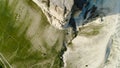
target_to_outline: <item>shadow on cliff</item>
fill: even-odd
[[[67,25],[64,26],[67,27],[72,27],[74,31],[77,30],[77,26],[83,25],[89,22],[90,21],[92,21],[98,18],[101,18],[101,21],[103,21],[102,17],[108,16],[111,15],[119,14],[118,10],[119,8],[118,3],[120,2],[116,0],[115,1],[109,0],[74,0],[74,4],[71,10],[72,14],[71,12],[71,17]],[[77,16],[74,15],[78,14],[77,15]]]

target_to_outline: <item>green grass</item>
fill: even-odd
[[[2,62],[0,60],[0,68],[4,68],[4,66]]]
[[[1,9],[0,12],[0,52],[7,58],[12,57],[10,56],[16,52],[16,57],[15,55],[14,60],[15,58],[19,60],[20,59],[24,59],[28,58],[26,57],[29,52],[27,51],[30,49],[31,45],[30,41],[25,38],[25,30],[19,37],[18,34],[19,29],[14,27],[15,22],[16,23],[18,23],[20,22],[16,22],[15,18],[14,17],[14,13],[13,15],[10,11],[12,10],[8,8],[10,8],[8,5],[7,1],[4,0],[3,2],[0,2],[1,3],[0,6],[1,4],[0,9]],[[23,21],[24,24],[26,21]],[[8,61],[12,61],[10,60],[8,59]]]
[[[88,36],[95,36],[99,34],[100,33],[100,29],[104,26],[100,25],[88,25],[90,26],[86,26],[79,29],[82,31],[79,31],[79,35]]]
[[[45,31],[45,26],[50,26],[45,16],[42,11],[38,8],[38,6],[34,4],[31,0],[14,0],[10,6],[9,3],[10,0],[0,0],[0,53],[4,54],[3,55],[10,64],[17,67],[18,68],[31,68],[28,66],[35,65],[33,68],[48,68],[50,67],[52,63],[51,63],[54,59],[54,64],[53,62],[52,68],[60,68],[61,61],[59,57],[60,49],[58,50],[57,51],[58,47],[56,46],[60,45],[59,42],[61,41],[57,40],[56,43],[52,46],[54,47],[48,47],[49,44],[43,39],[44,40],[43,42],[44,44],[42,45],[46,48],[47,52],[46,54],[42,53],[42,51],[37,51],[39,50],[33,51],[31,50],[33,45],[31,44],[30,39],[27,39],[26,37],[26,33],[29,26],[32,21],[32,17],[30,11],[31,10],[32,10],[37,13],[41,15],[39,16],[42,16],[40,23],[41,21],[39,28],[40,26],[41,31]],[[16,18],[17,13],[15,11],[20,8],[17,7],[20,1],[23,1],[24,4],[21,6],[24,6],[26,14],[25,15],[22,21],[17,21]],[[28,25],[23,28],[23,27],[25,23],[28,23]],[[46,64],[34,65],[36,64],[39,63],[43,63],[42,62]],[[19,27],[15,27],[15,24],[19,24]],[[23,30],[20,29],[22,28]],[[49,62],[45,62],[46,61],[47,61]],[[27,9],[28,8],[30,9]]]

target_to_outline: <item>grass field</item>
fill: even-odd
[[[8,62],[13,68],[60,68],[61,62],[60,57],[59,55],[62,47],[63,31],[60,31],[51,26],[50,25],[47,20],[45,16],[39,8],[30,0],[0,0],[0,52]],[[3,68],[8,65],[3,62],[0,61],[0,68]],[[47,35],[46,32],[52,32],[49,34],[53,36],[47,36]],[[37,26],[33,27],[34,26],[37,21]],[[4,59],[3,61],[5,61]]]

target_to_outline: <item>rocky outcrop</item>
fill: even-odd
[[[103,5],[99,4],[103,2],[101,0],[95,1],[97,0],[58,0],[60,1],[52,0],[33,0],[40,8],[41,6],[41,8],[46,15],[51,25],[52,25],[57,28],[61,29],[66,28],[70,26],[74,28],[76,27],[74,26],[78,26],[82,25],[92,18],[94,18],[100,15],[98,14],[101,12],[102,6]],[[75,22],[73,20],[74,18]],[[74,23],[76,24],[73,24]]]
[[[64,29],[62,27],[69,19],[71,11],[71,9],[73,5],[73,0],[32,0],[38,5],[40,6],[38,7],[42,7],[41,8],[47,17],[49,22],[50,22],[50,24],[57,28],[62,29]]]

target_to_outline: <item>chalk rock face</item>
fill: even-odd
[[[47,17],[49,22],[51,23],[49,24],[51,24],[55,27],[61,29],[62,29],[62,25],[63,25],[67,22],[70,16],[71,10],[72,7],[74,2],[72,1],[74,0],[33,0],[40,8],[41,6],[41,8]],[[68,19],[66,19],[67,17]]]
[[[69,43],[71,44],[67,44],[67,51],[64,53],[63,58],[64,64],[64,68],[119,68],[120,63],[119,59],[119,54],[120,50],[116,49],[119,48],[119,42],[118,40],[120,39],[118,35],[119,33],[119,15],[120,11],[119,7],[120,5],[120,1],[118,0],[78,0],[43,0],[34,0],[34,2],[38,4],[46,15],[50,23],[54,26],[60,29],[62,29],[62,27],[64,24],[66,28],[67,27],[71,26],[75,32],[78,31],[78,33],[75,33],[75,34],[74,38],[68,37],[67,41],[71,42]],[[86,20],[88,24],[82,27],[80,27],[80,30],[77,30],[77,26],[79,26],[85,24],[86,24]],[[70,35],[70,31],[68,31],[68,35]],[[104,20],[102,19],[103,17],[104,19]],[[87,1],[87,3],[85,2]],[[117,40],[117,44],[116,42]],[[72,32],[71,33],[72,35]]]

